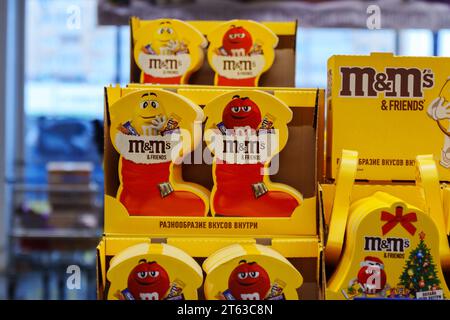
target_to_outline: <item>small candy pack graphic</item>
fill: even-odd
[[[267,27],[259,23],[248,20],[232,20],[219,25],[207,35],[210,44],[208,50],[208,60],[211,67],[216,72],[215,81],[215,85],[230,86],[257,86],[260,75],[265,72],[272,66],[275,55],[274,49],[278,43],[278,37]]]
[[[188,83],[189,76],[201,67],[204,59],[204,49],[207,45],[207,41],[201,33],[188,23],[174,19],[161,19],[142,22],[137,19],[133,19],[132,21],[134,38],[134,57],[138,67],[142,70],[141,79],[141,83],[164,84],[183,84]]]
[[[201,124],[203,117],[203,112],[199,107],[180,95],[167,91],[156,89],[152,90],[140,90],[126,95],[111,106],[109,111],[111,122],[110,133],[111,141],[121,157],[119,164],[120,187],[116,196],[127,210],[130,215],[147,216],[175,215],[186,216],[205,216],[209,209],[209,192],[201,186],[183,181],[181,177],[181,159],[188,154],[201,142]]]
[[[226,93],[213,100],[205,106],[204,111],[208,120],[205,125],[205,140],[214,157],[213,169],[214,185],[211,196],[211,210],[214,215],[226,216],[279,217],[290,217],[294,211],[303,201],[301,194],[292,187],[278,183],[271,182],[269,178],[270,174],[277,171],[277,161],[272,161],[277,154],[283,149],[287,142],[288,136],[287,123],[292,119],[292,111],[282,101],[267,93],[260,91],[248,91],[243,90]]]
[[[201,268],[194,259],[178,248],[164,244],[156,244],[142,243],[130,247],[117,254],[111,261],[107,276],[111,284],[108,294],[108,300],[190,300],[197,299],[197,289],[201,286],[203,279]]]
[[[302,284],[303,280],[301,275],[290,262],[276,251],[266,247],[258,245],[232,245],[218,251],[209,257],[203,264],[203,268],[207,274],[204,286],[206,298],[210,300],[295,300],[299,298],[296,291]]]

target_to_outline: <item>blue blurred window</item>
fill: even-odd
[[[439,36],[438,39],[439,43],[438,46],[439,50],[438,54],[441,56],[446,56],[450,57],[450,29],[444,29],[439,32]]]
[[[25,181],[40,183],[46,180],[45,166],[48,161],[92,161],[95,165],[94,179],[101,184],[102,180],[100,148],[96,144],[101,141],[96,134],[103,117],[103,87],[109,84],[119,83],[124,84],[129,80],[129,27],[97,26],[97,0],[27,0],[26,6],[25,63],[25,137],[26,148]]]
[[[410,29],[406,30],[399,30],[399,55],[416,56],[433,56],[433,35],[432,31],[423,29]]]
[[[327,63],[328,58],[333,55],[342,54],[354,55],[355,54],[368,54],[372,52],[395,52],[395,32],[392,30],[376,30],[354,29],[333,29],[325,28],[321,29],[311,28],[299,28],[298,32],[297,47],[297,74],[296,85],[299,87],[326,87]]]

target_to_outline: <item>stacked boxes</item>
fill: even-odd
[[[328,63],[328,83],[326,121],[320,123],[323,127],[319,132],[320,146],[327,144],[321,170],[321,186],[325,220],[328,227],[328,237],[325,252],[328,278],[327,299],[365,299],[369,298],[398,299],[446,299],[449,295],[444,273],[450,270],[450,260],[448,240],[448,195],[445,182],[449,180],[447,120],[448,98],[449,57],[397,57],[387,53],[374,53],[369,56],[332,56]]]
[[[317,110],[324,107],[324,90],[283,88],[287,86],[293,87],[295,76],[295,42],[296,22],[288,23],[269,23],[261,25],[278,36],[279,44],[275,49],[273,66],[261,76],[259,83],[273,87],[215,87],[206,85],[214,74],[206,62],[190,77],[189,84],[131,84],[126,87],[107,87],[105,93],[105,234],[98,248],[98,296],[103,299],[156,299],[160,300],[199,299],[318,299],[323,297],[321,220],[318,211],[316,159],[316,144]],[[189,22],[205,34],[224,22]],[[193,283],[197,276],[174,272],[172,267],[182,262],[202,279]],[[141,275],[143,281],[154,281],[159,284],[149,291],[135,285]],[[130,72],[135,83],[141,81],[141,70],[133,59]],[[149,22],[132,19],[132,38]],[[239,287],[248,282],[253,284],[246,291]],[[168,205],[179,198],[179,206]],[[281,275],[279,270],[286,270],[288,277]],[[186,131],[191,134],[192,139],[186,139]],[[191,293],[195,286],[199,294]]]

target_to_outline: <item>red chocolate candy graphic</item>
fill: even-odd
[[[245,97],[234,96],[232,101],[229,102],[225,108],[222,115],[223,122],[226,128],[231,129],[238,127],[249,127],[256,130],[262,121],[261,112],[259,108],[256,103],[249,98]]]
[[[222,45],[228,55],[235,56],[243,56],[249,54],[253,44],[253,40],[251,34],[247,30],[240,26],[231,26],[231,28],[225,33],[222,41]]]
[[[157,263],[153,261],[148,263],[146,260],[141,260],[139,264],[130,272],[128,279],[128,289],[136,300],[162,300],[169,289],[170,283],[169,277],[166,271]]]
[[[271,286],[269,276],[265,269],[255,262],[251,262],[247,263],[244,259],[232,272],[229,278],[228,284],[231,294],[238,300],[264,300]]]

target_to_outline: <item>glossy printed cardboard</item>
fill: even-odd
[[[222,249],[211,255],[203,264],[203,268],[207,275],[204,283],[205,297],[209,300],[298,300],[297,288],[303,284],[303,279],[301,275],[289,261],[276,251],[261,245],[234,245]]]
[[[275,58],[274,49],[278,43],[278,37],[268,28],[264,25],[254,21],[248,20],[231,20],[218,25],[212,30],[208,32],[207,37],[210,43],[208,50],[208,60],[211,67],[215,72],[215,85],[226,86],[258,86],[259,77],[271,67]]]
[[[204,116],[202,111],[199,107],[183,97],[168,91],[154,89],[150,90],[140,90],[128,95],[110,107],[110,131],[111,141],[120,156],[118,171],[120,179],[120,186],[117,192],[117,198],[131,216],[168,216],[175,215],[198,216],[205,216],[209,210],[209,191],[202,186],[184,181],[179,163],[185,157],[201,142],[201,124]]]
[[[107,273],[107,277],[110,283],[108,295],[108,300],[193,300],[197,299],[197,289],[202,285],[203,279],[203,275],[200,267],[193,258],[183,251],[173,246],[162,244],[141,243],[129,247],[119,253],[111,260],[109,269]]]
[[[225,93],[243,89],[236,88],[192,87],[135,85],[125,88],[106,88],[105,153],[105,234],[110,235],[129,235],[144,236],[150,233],[154,235],[227,235],[231,232],[235,235],[248,236],[280,234],[289,235],[317,235],[316,172],[310,168],[315,166],[316,134],[314,130],[314,112],[317,103],[322,104],[323,91],[300,89],[291,89],[287,90],[271,88],[267,91],[273,96],[270,101],[283,101],[292,112],[292,121],[286,124],[291,138],[285,140],[286,144],[279,154],[280,165],[276,174],[270,176],[270,180],[302,192],[304,198],[291,214],[284,216],[271,216],[253,217],[237,216],[227,217],[218,215],[213,216],[210,209],[208,215],[186,216],[183,205],[174,210],[175,214],[157,210],[156,215],[131,215],[118,197],[122,184],[120,173],[122,157],[115,145],[117,126],[124,121],[128,121],[129,116],[113,122],[111,116],[111,108],[115,105],[128,106],[123,108],[124,113],[131,112],[130,105],[139,107],[139,91],[163,90],[189,100],[198,106],[204,106],[214,99]],[[193,184],[201,192],[193,193],[201,198],[203,189],[212,190],[214,186],[211,151],[206,144],[199,144],[179,166],[175,166],[179,171],[173,171],[174,175],[173,188],[178,185],[181,171],[183,180]],[[135,102],[123,104],[128,99]],[[152,206],[153,202],[148,200],[148,206]],[[136,189],[137,194],[141,194],[141,189]],[[259,91],[255,89],[244,89],[252,91]],[[288,187],[288,195],[295,194],[290,192]],[[142,194],[147,194],[148,188]],[[144,201],[149,197],[143,196]],[[127,97],[134,94],[134,98]],[[266,111],[263,105],[263,114]],[[161,201],[167,200],[170,196]]]
[[[133,55],[136,62],[141,71],[140,83],[167,84],[179,84],[188,83],[190,75],[202,66],[204,59],[204,49],[208,45],[205,37],[194,27],[188,23],[175,19],[160,19],[148,21],[146,24],[140,24],[140,19],[132,18],[131,22],[134,27],[133,40],[134,48]]]
[[[450,84],[449,80],[450,70],[450,57],[407,57],[397,56],[387,53],[373,53],[369,56],[345,56],[339,55],[331,57],[328,62],[327,165],[327,177],[335,179],[342,149],[357,150],[359,153],[357,179],[376,180],[415,180],[415,157],[420,154],[432,154],[438,164],[440,181],[450,181],[450,140],[448,132]]]
[[[206,143],[214,155],[213,170],[214,185],[211,195],[211,210],[213,215],[224,216],[267,217],[290,217],[303,201],[303,197],[300,192],[287,185],[271,182],[270,177],[270,170],[277,170],[278,160],[277,155],[286,145],[288,138],[288,129],[287,125],[292,119],[292,112],[286,104],[272,95],[259,91],[236,90],[217,97],[208,103],[204,109],[207,118],[204,137]]]

